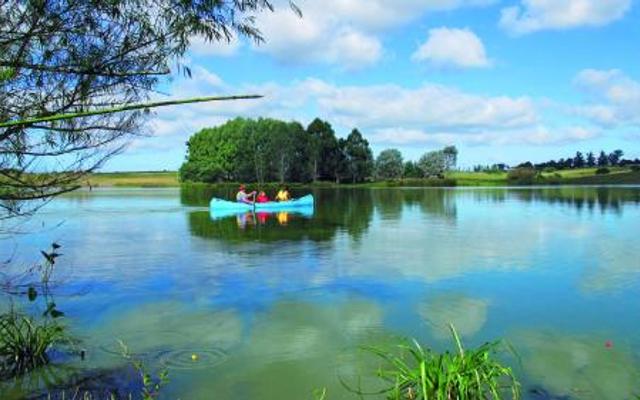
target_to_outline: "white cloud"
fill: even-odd
[[[322,110],[344,125],[366,127],[400,126],[411,129],[420,129],[427,126],[437,129],[444,128],[459,130],[476,130],[480,128],[489,128],[502,129],[529,125],[537,122],[538,116],[532,101],[527,97],[485,96],[466,93],[454,88],[433,84],[425,84],[417,88],[407,88],[396,85],[348,86],[326,86],[323,93],[317,97],[317,102]]]
[[[441,67],[451,67],[470,68],[487,67],[491,64],[487,58],[484,46],[479,37],[469,29],[460,29],[441,27],[442,28],[431,29],[427,40],[412,54],[412,59],[416,61],[425,61],[434,66]]]
[[[497,0],[373,0],[329,0],[321,3],[341,18],[348,20],[364,29],[371,30],[377,30],[400,25],[427,13],[451,10],[468,7],[479,7],[494,4]]]
[[[241,46],[241,42],[235,34],[230,40],[208,41],[203,37],[197,36],[192,39],[190,49],[195,54],[201,56],[212,56],[227,57],[235,55]]]
[[[640,82],[632,79],[619,70],[600,70],[588,69],[580,72],[574,80],[574,84],[588,96],[587,104],[575,108],[575,112],[579,115],[587,118],[603,126],[631,125],[636,126],[640,125]]]
[[[169,91],[177,97],[203,96],[222,93],[229,94],[264,94],[264,98],[256,100],[202,103],[171,107],[156,113],[149,125],[149,131],[158,137],[133,146],[139,150],[151,146],[155,148],[162,146],[173,151],[183,153],[184,143],[192,133],[205,127],[218,125],[238,116],[254,118],[267,117],[299,121],[306,125],[316,116],[329,120],[340,135],[354,127],[360,128],[372,144],[394,146],[463,144],[470,145],[528,145],[539,146],[589,140],[601,134],[600,130],[579,124],[550,126],[540,113],[536,101],[527,97],[491,96],[469,93],[453,87],[429,83],[416,87],[389,85],[342,86],[318,79],[307,79],[284,84],[270,82],[253,85],[228,85],[220,77],[201,67],[195,66],[192,79],[180,78],[175,80]],[[575,81],[596,83],[608,88],[607,80],[594,73],[584,73]]]
[[[253,45],[256,50],[268,53],[283,63],[299,63],[318,62],[338,65],[346,69],[356,69],[366,67],[375,63],[379,60],[382,54],[382,43],[374,36],[341,24],[326,17],[314,17],[308,15],[301,19],[291,12],[286,10],[279,10],[261,17],[258,24],[259,28],[266,38],[266,42],[258,45]]]
[[[524,34],[542,30],[555,30],[566,29],[584,26],[602,26],[621,18],[631,8],[631,0],[521,0],[520,5],[503,8],[501,12],[500,26],[514,34]]]
[[[290,63],[321,63],[340,66],[346,69],[355,69],[367,67],[379,61],[383,54],[383,45],[378,35],[385,29],[401,25],[419,17],[425,13],[472,6],[482,6],[494,3],[496,0],[405,0],[400,2],[393,0],[329,0],[321,2],[317,1],[298,3],[304,16],[300,18],[287,7],[280,4],[273,13],[262,13],[257,20],[257,24],[267,41],[259,45],[254,45],[254,49],[271,55],[281,62]]]
[[[601,133],[597,130],[580,126],[571,126],[562,128],[552,129],[540,124],[520,129],[508,129],[497,131],[485,129],[477,132],[444,132],[440,131],[430,132],[418,129],[386,128],[375,131],[369,136],[369,142],[389,146],[424,145],[441,146],[455,144],[465,144],[470,146],[485,145],[528,145],[541,146],[555,144],[562,144],[591,139],[596,137]]]

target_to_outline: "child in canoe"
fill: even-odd
[[[275,198],[275,200],[280,202],[282,201],[286,201],[290,200],[290,195],[288,186],[284,186],[283,188],[279,190]]]
[[[260,191],[256,199],[256,202],[259,203],[266,203],[270,201],[270,200],[264,191]]]

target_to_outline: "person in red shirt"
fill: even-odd
[[[259,203],[265,203],[270,201],[268,197],[264,191],[260,191],[256,199],[256,202]]]

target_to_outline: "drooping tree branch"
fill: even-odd
[[[252,99],[258,99],[264,97],[261,95],[233,95],[231,96],[216,96],[165,101],[144,103],[140,104],[134,104],[106,109],[102,109],[72,113],[31,117],[21,120],[0,122],[0,128],[7,128],[33,125],[33,124],[50,122],[73,119],[84,117],[103,115],[143,109],[148,109],[175,105],[179,105],[204,102]]]
[[[234,36],[241,36],[258,43],[265,40],[256,25],[256,15],[275,10],[271,0],[54,0],[0,0],[0,204],[0,216],[24,214],[39,204],[28,207],[21,200],[47,199],[74,186],[83,175],[95,170],[109,158],[120,151],[128,139],[141,132],[146,109],[193,102],[223,100],[206,98],[148,103],[163,78],[184,55],[193,37],[201,37],[209,41],[228,41]],[[233,96],[228,99],[255,98]],[[188,67],[180,67],[189,75]]]

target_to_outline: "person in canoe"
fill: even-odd
[[[284,201],[288,201],[291,199],[288,186],[285,186],[279,190],[275,198],[275,200],[280,202]]]
[[[270,201],[269,197],[268,197],[264,191],[260,191],[256,199],[256,203],[266,203]]]
[[[239,202],[253,205],[255,202],[256,192],[254,191],[250,192],[252,193],[248,193],[247,194],[245,185],[241,184],[238,191],[236,195],[236,201]]]

